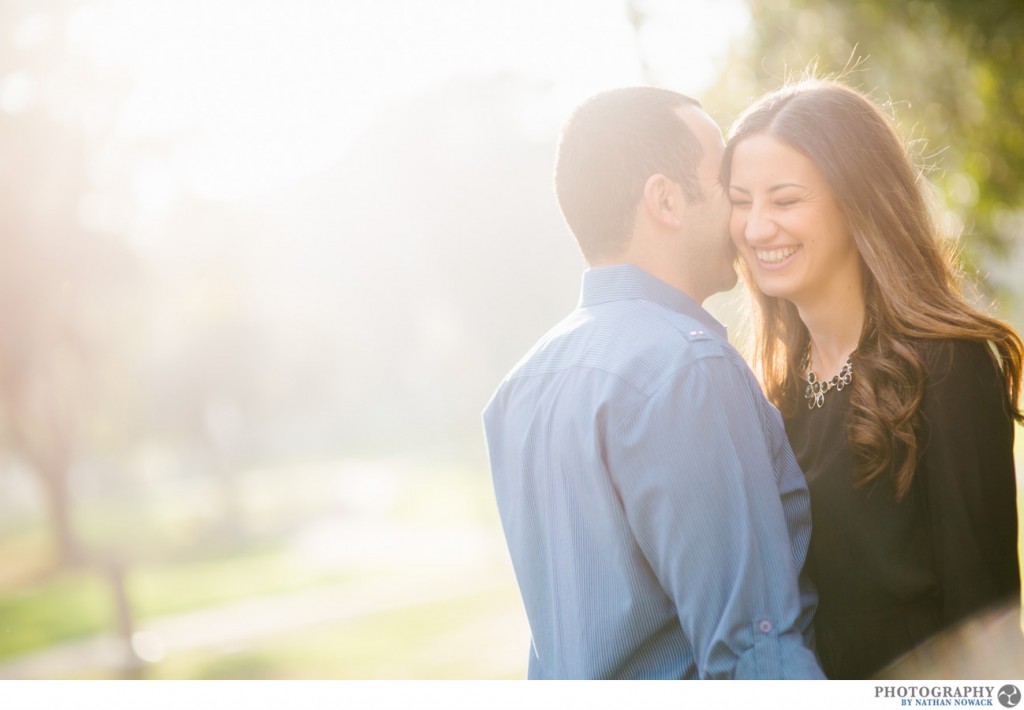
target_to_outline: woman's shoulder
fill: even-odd
[[[980,391],[997,393],[1006,391],[1003,376],[992,347],[985,341],[954,338],[917,340],[917,349],[922,359],[927,388],[931,392],[969,396]]]
[[[934,355],[938,354],[946,356],[954,353],[967,355],[980,353],[991,352],[991,349],[985,341],[965,338],[941,337],[915,338],[911,340],[920,353],[927,355]]]
[[[915,347],[922,359],[922,363],[930,378],[937,378],[960,372],[979,371],[990,371],[998,369],[994,352],[987,342],[958,338],[942,338],[940,339],[922,339],[915,341]]]

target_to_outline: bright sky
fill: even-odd
[[[625,0],[345,0],[178,0],[171,2],[128,0],[93,0],[77,14],[74,34],[89,46],[102,66],[132,69],[138,88],[122,114],[122,127],[132,135],[185,135],[163,175],[144,175],[142,189],[159,202],[159,192],[181,182],[211,198],[232,198],[257,194],[337,161],[382,103],[427,90],[457,76],[510,72],[544,83],[553,99],[545,117],[552,133],[572,106],[601,88],[646,82],[636,48],[639,41],[656,82],[697,95],[712,81],[731,40],[746,31],[750,19],[743,0],[648,0],[639,4],[656,18],[638,40],[630,25]]]

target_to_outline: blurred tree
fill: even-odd
[[[96,442],[110,436],[110,417],[132,397],[119,358],[109,355],[123,344],[118,320],[124,300],[119,287],[134,275],[134,264],[114,238],[83,226],[83,207],[90,190],[90,177],[99,128],[112,116],[103,102],[108,93],[65,42],[74,7],[64,2],[16,3],[0,5],[0,137],[4,147],[0,163],[0,416],[3,426],[2,444],[22,458],[39,477],[52,518],[57,562],[77,562],[81,552],[72,524],[69,474],[85,436]]]
[[[893,3],[881,0],[747,0],[752,17],[752,38],[732,48],[731,59],[718,84],[703,97],[724,126],[757,96],[803,74],[805,69],[816,64],[818,74],[843,74],[843,81],[869,93],[890,109],[944,203],[946,232],[962,233],[965,261],[970,270],[983,269],[995,259],[1005,258],[1019,236],[1024,199],[1024,88],[1024,5],[1017,0],[979,0],[970,3],[942,0]],[[630,0],[631,14],[640,17],[639,24],[659,19],[643,0]],[[991,280],[987,285],[996,291],[1017,284]]]

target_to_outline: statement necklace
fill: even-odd
[[[808,402],[808,409],[821,408],[824,403],[825,394],[834,388],[839,392],[852,382],[853,370],[851,358],[852,353],[838,373],[826,382],[822,382],[810,368],[811,353],[809,344],[804,357],[802,368],[808,385],[805,390],[804,397]]]

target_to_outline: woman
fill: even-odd
[[[814,81],[780,89],[756,102],[734,123],[724,157],[723,178],[733,203],[730,231],[745,264],[744,274],[754,296],[755,363],[769,396],[783,414],[791,443],[807,478],[812,502],[813,532],[807,567],[821,597],[815,621],[818,655],[831,678],[867,678],[934,633],[992,604],[1019,595],[1016,501],[1012,447],[1024,352],[1020,337],[1008,326],[975,310],[959,295],[955,273],[928,214],[918,175],[886,116],[865,96],[836,82]]]

